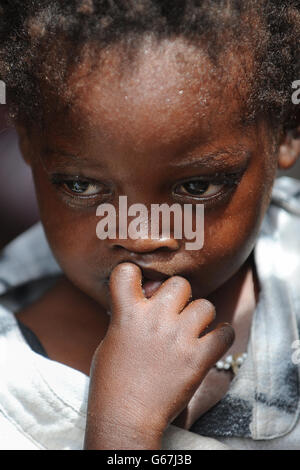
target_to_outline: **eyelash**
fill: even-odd
[[[66,186],[73,183],[86,184],[90,186],[94,185],[95,187],[98,186],[104,188],[109,188],[106,184],[98,182],[99,181],[83,178],[85,177],[75,176],[74,177],[55,174],[51,176],[51,182],[61,193],[64,198],[70,203],[84,205],[88,206],[98,204],[105,199],[106,199],[112,195],[112,191],[109,191],[87,195],[82,195],[78,192],[79,193],[73,192],[69,187],[67,190]]]
[[[197,201],[208,206],[221,201],[231,194],[234,189],[239,183],[244,172],[243,170],[237,173],[225,174],[216,174],[212,177],[196,177],[190,178],[175,184],[172,188],[172,192],[173,196],[181,201],[186,200]],[[55,174],[51,176],[51,183],[59,189],[62,195],[70,205],[79,205],[92,206],[101,203],[101,200],[105,199],[106,200],[112,196],[112,191],[101,193],[102,194],[96,193],[88,195],[81,195],[66,188],[67,184],[77,183],[98,186],[105,188],[108,188],[108,186],[95,180],[86,179],[86,178],[78,176],[73,177],[63,175]],[[182,194],[176,193],[176,188],[182,187],[186,184],[193,182],[207,184],[208,188],[212,185],[219,186],[222,188],[215,194],[207,197],[198,195],[194,195],[186,193]]]
[[[181,199],[189,199],[192,201],[197,201],[208,206],[218,202],[220,202],[230,195],[234,189],[239,183],[244,172],[245,171],[241,171],[237,173],[225,174],[216,174],[213,178],[205,177],[200,177],[190,178],[183,181],[174,185],[172,191],[175,198]],[[213,195],[207,197],[203,196],[192,195],[186,194],[176,194],[176,188],[184,186],[184,184],[193,182],[201,182],[208,185],[208,189],[212,185],[219,186],[222,188]]]

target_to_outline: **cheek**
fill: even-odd
[[[48,241],[52,251],[63,271],[72,282],[83,290],[87,292],[92,284],[95,284],[102,276],[102,272],[106,272],[106,266],[109,261],[105,255],[104,244],[96,237],[96,228],[98,221],[96,214],[96,207],[87,209],[75,209],[71,208],[64,203],[59,196],[55,187],[39,171],[35,171],[34,176],[41,218]]]
[[[233,276],[247,259],[254,247],[265,212],[269,204],[273,179],[268,177],[260,165],[248,169],[227,205],[216,210],[211,208],[205,211],[204,247],[197,252],[186,253],[187,257],[186,264],[190,262],[193,267],[193,272],[192,276],[194,287],[193,291],[199,296],[204,296],[209,294]],[[199,280],[202,282],[200,287]]]

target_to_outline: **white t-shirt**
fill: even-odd
[[[264,220],[254,251],[256,267],[261,289],[259,299],[253,318],[248,348],[248,356],[232,383],[226,396],[194,424],[189,432],[171,425],[166,430],[163,441],[163,449],[169,450],[178,449],[300,449],[300,427],[299,416],[300,400],[299,355],[293,347],[299,339],[300,315],[300,181],[284,177],[275,181],[272,201]],[[37,224],[8,245],[0,255],[0,450],[46,449],[53,450],[83,449],[89,380],[85,374],[34,352],[23,337],[15,317],[14,313],[40,296],[51,284],[61,272],[49,248],[41,225]]]

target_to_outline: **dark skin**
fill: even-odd
[[[20,124],[18,128],[23,155],[32,168],[43,222],[50,245],[64,273],[56,286],[37,302],[18,314],[20,319],[37,334],[51,358],[89,374],[93,359],[85,448],[112,449],[159,449],[164,429],[171,422],[187,428],[226,393],[232,377],[230,373],[218,372],[212,367],[224,354],[246,351],[252,316],[259,292],[252,252],[262,219],[268,206],[277,167],[290,167],[300,153],[295,140],[291,143],[280,130],[273,131],[266,118],[260,117],[253,123],[242,122],[242,104],[248,89],[238,89],[237,79],[248,71],[238,68],[239,57],[235,57],[225,84],[217,79],[218,75],[203,52],[186,45],[183,40],[177,39],[156,45],[147,40],[141,48],[135,68],[127,67],[117,46],[106,51],[103,64],[88,75],[90,65],[87,59],[69,78],[69,88],[74,91],[72,106],[62,112],[56,108],[47,114],[44,133]],[[96,208],[102,201],[117,205],[119,195],[128,195],[128,205],[142,203],[149,207],[154,203],[205,204],[205,244],[200,251],[186,251],[185,240],[170,238],[132,240],[114,239],[99,241],[96,236]],[[141,289],[142,275],[162,282],[150,298],[145,298]],[[199,194],[189,193],[190,180],[201,179]],[[80,177],[80,193],[74,185],[75,177]],[[106,310],[112,311],[111,324]],[[217,326],[223,322],[231,325]]]

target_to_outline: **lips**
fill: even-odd
[[[163,273],[153,269],[140,267],[142,271],[143,279],[151,280],[152,281],[157,281],[162,282],[166,280],[169,276]]]
[[[154,269],[142,267],[136,263],[138,267],[139,266],[142,272],[142,289],[144,294],[146,298],[150,298],[159,288],[165,280],[169,278],[170,276]],[[104,285],[106,285],[108,289],[109,287],[110,275],[103,280]]]
[[[144,294],[146,298],[150,298],[159,288],[162,284],[162,283],[169,277],[164,274],[155,270],[147,268],[142,268],[141,267],[143,276],[142,279],[142,289]]]

